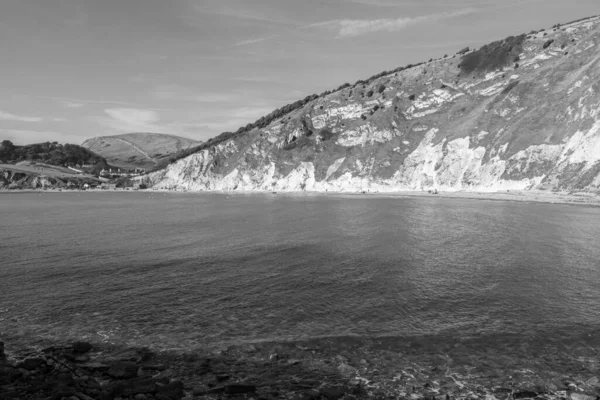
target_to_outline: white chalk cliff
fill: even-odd
[[[189,190],[308,191],[399,191],[403,190],[486,191],[539,189],[600,192],[600,19],[593,18],[544,31],[500,41],[478,50],[396,70],[313,99],[302,106],[269,122],[266,126],[247,131],[212,145],[143,178],[155,188]]]

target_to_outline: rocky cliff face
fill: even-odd
[[[44,189],[75,189],[82,188],[84,184],[97,184],[100,182],[96,179],[76,176],[65,176],[61,177],[14,170],[9,168],[0,168],[0,190],[21,190]]]
[[[312,100],[300,108],[271,122],[268,126],[250,131],[191,155],[145,178],[153,187],[191,190],[330,191],[468,190],[479,191],[546,189],[561,191],[600,192],[600,50],[600,20],[595,17],[546,31],[506,39],[480,49],[394,71]]]

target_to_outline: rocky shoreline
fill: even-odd
[[[135,349],[109,354],[99,351],[87,342],[76,342],[70,345],[52,347],[39,351],[32,351],[8,359],[4,353],[4,344],[0,342],[0,399],[57,399],[82,400],[99,399],[104,400],[122,398],[169,400],[180,400],[184,395],[182,382],[172,378],[170,371],[166,371],[166,367],[157,361],[154,354],[144,349]]]
[[[380,192],[337,192],[331,191],[327,192],[313,191],[282,191],[278,192],[266,191],[193,191],[153,189],[137,190],[116,189],[100,190],[60,190],[56,189],[44,190],[23,189],[7,190],[0,188],[0,194],[44,193],[144,193],[152,195],[157,193],[166,194],[214,194],[237,195],[262,195],[271,196],[275,195],[288,196],[326,196],[330,197],[343,196],[374,198],[443,198],[477,200],[522,202],[595,206],[600,206],[600,195],[596,193],[581,193],[553,192],[537,190],[532,190],[501,192],[488,192],[466,191],[445,192],[429,193],[425,191],[402,191]]]
[[[519,399],[554,400],[596,400],[600,398],[600,372],[596,347],[583,356],[563,351],[565,346],[559,343],[545,343],[546,353],[540,354],[540,347],[523,344],[516,350],[504,353],[495,349],[480,347],[476,343],[430,344],[423,342],[419,344],[394,338],[369,339],[351,338],[331,338],[281,343],[262,343],[231,346],[226,349],[189,353],[153,352],[146,348],[121,348],[83,342],[22,353],[17,356],[0,357],[0,399],[66,399],[70,400],[109,399],[161,400],[198,399],[287,399],[294,400],[367,399],[445,400],[515,400]]]

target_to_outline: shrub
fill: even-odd
[[[385,85],[381,84],[378,88],[378,93],[380,94],[384,92],[385,90]]]
[[[369,90],[367,94],[367,97],[372,97],[374,93],[373,90]]]
[[[548,40],[543,44],[543,49],[546,49],[555,41],[552,39]]]
[[[328,127],[321,129],[319,133],[319,136],[323,142],[329,140],[335,136],[335,135]]]
[[[336,89],[335,91],[339,91],[342,90],[351,86],[349,83],[345,83],[343,84]]]
[[[368,117],[364,114],[362,114],[361,117],[361,119],[366,120],[367,118]]]
[[[460,55],[461,55],[465,54],[470,51],[470,48],[468,47],[466,47],[461,50],[456,53]]]
[[[415,94],[411,94],[409,97],[409,100],[414,101],[416,98]]]
[[[502,90],[502,94],[506,94],[508,93],[513,89],[519,84],[519,81],[517,80],[512,82],[511,82]]]
[[[502,68],[506,66],[517,56],[522,52],[522,46],[525,39],[525,34],[518,36],[512,36],[502,40],[494,42],[484,46],[477,50],[463,56],[459,65],[462,71],[469,73],[476,72],[487,72]]]

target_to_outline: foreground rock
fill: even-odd
[[[339,337],[283,343],[279,342],[234,346],[225,349],[187,353],[154,353],[145,348],[129,349],[84,345],[53,347],[40,352],[28,353],[26,357],[11,357],[0,364],[0,399],[66,399],[71,400],[146,399],[167,400],[188,399],[221,400],[235,399],[274,400],[396,399],[409,400],[597,400],[600,393],[600,338],[588,337],[554,342],[538,338],[527,341],[521,336],[503,336],[480,339],[458,340],[451,338],[378,338],[374,339]],[[89,361],[79,362],[83,354]]]
[[[108,355],[93,351],[91,343],[77,342],[71,346],[51,347],[39,353],[31,354],[24,358],[9,359],[3,358],[0,345],[0,399],[57,399],[82,400],[99,399],[103,400],[116,399],[137,399],[178,400],[184,398],[184,388],[182,382],[160,375],[164,367],[153,362],[155,355],[144,348]]]

